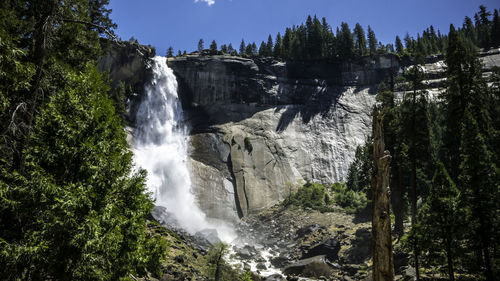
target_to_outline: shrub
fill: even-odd
[[[245,149],[250,153],[252,152],[253,148],[252,144],[249,137],[245,137],[244,139]]]
[[[336,183],[331,186],[334,191],[334,199],[335,203],[342,207],[349,212],[358,212],[366,208],[367,204],[367,198],[365,193],[361,191],[355,191],[347,188],[346,184],[340,183]]]
[[[319,183],[306,183],[295,193],[291,195],[283,202],[284,206],[294,206],[310,208],[324,212],[325,211],[329,211],[330,209],[328,206],[330,202],[330,198],[327,193],[325,186]]]

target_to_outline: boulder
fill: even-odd
[[[274,274],[269,276],[264,279],[266,281],[284,281],[288,279],[286,279],[280,274]]]
[[[340,258],[339,257],[338,255],[341,248],[340,242],[335,238],[329,238],[327,239],[321,243],[314,246],[309,249],[303,254],[302,258],[308,258],[316,256],[324,255],[330,262],[336,261]]]
[[[283,269],[283,273],[286,275],[292,275],[306,277],[311,277],[318,278],[321,276],[328,276],[332,273],[332,269],[330,267],[325,261],[325,255],[320,255],[322,256],[317,256],[306,259],[300,260],[296,262],[291,264]]]

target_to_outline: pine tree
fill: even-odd
[[[149,239],[145,229],[145,217],[153,208],[152,201],[145,192],[145,172],[132,174],[132,157],[120,119],[115,115],[113,106],[107,95],[108,87],[103,83],[99,73],[89,63],[85,72],[67,72],[65,78],[68,84],[53,95],[38,117],[26,151],[27,163],[24,175],[8,172],[3,165],[0,171],[0,199],[2,207],[0,211],[0,237],[3,249],[0,253],[0,275],[6,280],[30,279],[51,280],[115,280],[133,275],[143,275],[146,269],[154,273],[159,271],[159,258],[164,256],[166,243],[161,239]]]
[[[442,152],[442,157],[449,173],[454,181],[458,181],[459,167],[460,161],[459,157],[460,137],[456,132],[461,131],[461,120],[464,115],[465,109],[473,100],[473,85],[475,80],[479,81],[481,78],[481,68],[474,52],[466,49],[458,33],[455,29],[453,25],[450,25],[450,31],[448,37],[448,46],[445,59],[447,66],[447,74],[446,91],[443,96],[445,103],[446,128],[445,129],[443,139],[444,144]]]
[[[246,45],[244,40],[242,39],[241,43],[240,44],[239,51],[239,55],[242,56],[246,53]]]
[[[305,26],[305,34],[304,39],[306,40],[300,40],[303,42],[301,43],[305,45],[304,49],[304,53],[299,56],[303,58],[301,59],[308,59],[313,57],[314,53],[314,44],[315,44],[313,36],[313,21],[311,16],[309,15],[307,18]]]
[[[494,11],[492,23],[492,28],[491,32],[492,44],[493,47],[500,47],[500,17],[497,9],[494,10]]]
[[[466,205],[471,211],[471,217],[468,222],[473,229],[473,234],[469,237],[470,247],[481,249],[481,263],[484,267],[484,275],[487,281],[493,281],[494,277],[492,263],[491,248],[493,235],[499,231],[498,226],[498,215],[500,195],[499,181],[500,179],[498,169],[492,161],[492,155],[488,147],[485,139],[481,132],[477,122],[468,108],[466,108],[461,131],[461,137],[460,156],[461,160],[459,177]]]
[[[377,40],[374,31],[370,28],[372,27],[368,26],[368,40],[369,52],[371,56],[375,55],[377,51]]]
[[[293,37],[292,39],[292,33],[290,28],[286,28],[285,34],[283,38],[283,44],[282,53],[282,57],[285,59],[290,59],[291,57],[291,49]]]
[[[166,53],[167,58],[173,57],[173,51],[174,53],[173,48],[174,47],[170,46],[167,51],[167,55]]]
[[[353,54],[354,45],[353,36],[347,23],[343,22],[341,24],[341,28],[337,36],[338,41],[339,45],[339,54],[340,58],[345,59],[349,59],[353,58]]]
[[[356,54],[360,57],[366,54],[367,50],[366,45],[367,43],[364,30],[361,25],[357,23],[354,29],[355,50]]]
[[[484,5],[480,5],[479,9],[481,10],[476,14],[476,27],[478,35],[479,46],[483,48],[488,48],[492,45],[491,44],[490,21],[489,18],[491,14],[486,8]]]
[[[404,47],[400,38],[398,37],[400,36],[396,36],[396,37],[395,43],[396,49],[397,54],[402,55],[404,52]]]
[[[218,47],[216,42],[217,41],[213,40],[210,46],[210,50],[212,54],[216,53],[218,51]]]
[[[198,47],[197,48],[198,52],[202,52],[204,49],[204,40],[202,39],[200,39],[198,43]]]
[[[409,33],[406,33],[405,37],[404,38],[405,45],[406,49],[409,54],[414,55],[415,51],[415,47],[416,43],[413,37],[410,37]]]
[[[227,48],[227,50],[228,54],[233,55],[237,55],[236,50],[235,51],[231,43],[230,42]]]
[[[263,40],[260,45],[259,50],[258,52],[259,56],[264,57],[267,55],[267,46]]]
[[[322,33],[323,41],[322,54],[322,58],[326,59],[330,59],[334,57],[336,53],[335,46],[335,36],[332,31],[330,25],[327,23],[326,18],[322,17]]]
[[[0,54],[0,118],[1,122],[0,163],[0,273],[2,280],[115,280],[146,275],[146,270],[157,276],[166,245],[163,239],[151,239],[146,231],[145,217],[153,208],[152,202],[145,192],[145,172],[132,173],[132,158],[120,117],[116,115],[113,103],[108,97],[109,88],[93,66],[102,54],[100,43],[106,48],[110,41],[98,39],[105,34],[111,41],[116,39],[113,33],[114,24],[109,17],[108,1],[49,0],[18,1],[14,0],[0,3]]]
[[[228,48],[224,43],[221,47],[221,52],[225,54],[229,53],[228,52]]]
[[[404,118],[402,132],[408,146],[408,153],[411,200],[411,223],[414,227],[417,223],[417,203],[419,195],[423,193],[425,185],[425,178],[419,179],[417,172],[426,169],[431,158],[429,149],[430,145],[429,132],[429,124],[427,112],[427,93],[424,89],[423,81],[424,75],[421,65],[417,64],[412,66],[406,75],[410,88],[410,94],[404,97],[404,101],[401,105],[407,113]],[[418,245],[414,245],[414,252],[415,266],[417,273],[417,279],[419,279],[419,254]]]
[[[283,57],[282,54],[283,51],[281,33],[280,35],[279,31],[276,37],[273,53],[273,56],[278,59]]]
[[[253,56],[257,56],[258,52],[257,46],[255,42],[254,41],[251,45],[251,55]]]
[[[465,213],[460,204],[460,192],[450,177],[442,163],[437,163],[436,170],[433,178],[429,196],[419,212],[420,225],[416,234],[420,236],[420,244],[423,251],[428,253],[425,258],[429,264],[442,263],[442,252],[446,259],[448,276],[450,281],[455,280],[454,276],[455,270],[455,262],[460,246],[460,242],[464,231],[463,226],[463,220]]]
[[[272,55],[273,57],[273,45],[274,47],[272,36],[270,35],[269,34],[266,46],[266,52],[265,56],[271,57]]]

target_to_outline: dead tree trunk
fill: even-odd
[[[391,158],[389,152],[385,150],[383,131],[383,119],[386,112],[381,112],[375,107],[373,113],[373,153],[374,161],[372,179],[373,212],[372,225],[373,268],[373,281],[392,281],[394,277],[394,272],[392,243],[390,215],[389,173],[389,166]]]

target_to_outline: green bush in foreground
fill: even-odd
[[[113,105],[106,93],[108,89],[97,70],[90,65],[82,72],[69,72],[65,77],[67,85],[52,96],[37,118],[26,152],[27,157],[25,173],[11,172],[0,164],[0,275],[3,280],[132,280],[132,276],[143,276],[147,271],[159,274],[160,262],[166,254],[166,242],[159,237],[152,237],[147,233],[145,216],[153,209],[153,203],[145,191],[145,171],[132,173],[132,157],[120,119],[115,113]]]

